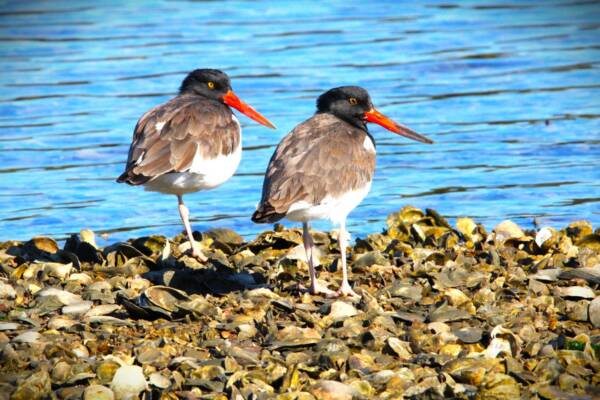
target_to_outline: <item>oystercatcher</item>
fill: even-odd
[[[241,129],[238,121],[229,107],[234,108],[261,124],[271,128],[276,127],[250,106],[239,99],[232,90],[229,77],[223,71],[212,69],[198,69],[189,73],[183,81],[176,97],[146,112],[139,120],[135,128],[126,166],[125,171],[116,181],[134,185],[143,185],[146,190],[176,195],[179,203],[179,212],[190,242],[193,256],[203,261],[207,260],[194,241],[189,221],[189,211],[182,200],[184,194],[210,189],[220,185],[230,178],[236,170],[241,159]]]
[[[269,162],[264,181],[261,201],[251,219],[259,223],[272,223],[284,218],[303,222],[303,241],[309,265],[312,293],[322,293],[332,297],[343,296],[357,296],[348,283],[346,260],[346,248],[348,237],[345,227],[346,216],[360,203],[370,189],[375,167],[376,148],[374,139],[367,129],[367,122],[374,122],[395,133],[423,143],[433,143],[431,140],[393,121],[375,109],[367,90],[356,86],[346,86],[331,89],[318,97],[316,114],[293,129],[279,144]],[[338,238],[340,248],[343,278],[341,286],[335,293],[317,281],[313,253],[314,244],[309,232],[309,221],[327,219],[339,225],[340,231]]]

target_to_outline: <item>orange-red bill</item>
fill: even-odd
[[[233,92],[234,91],[229,90],[223,97],[224,103],[236,109],[250,118],[263,125],[276,130],[276,127],[266,118],[259,113],[253,108],[249,105],[237,97]]]
[[[397,123],[384,115],[374,108],[364,114],[365,120],[369,122],[375,123],[383,127],[388,130],[411,139],[420,142],[429,144],[433,143],[433,141],[424,136],[417,133],[408,128]]]

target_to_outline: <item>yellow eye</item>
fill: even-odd
[[[357,105],[358,103],[357,99],[353,97],[350,97],[349,100],[350,104],[353,105]]]
[[[210,81],[207,84],[209,89],[211,89],[211,90],[215,88],[215,86],[214,82]]]

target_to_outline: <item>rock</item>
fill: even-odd
[[[111,383],[111,388],[114,393],[116,400],[132,400],[137,399],[139,394],[143,391],[147,389],[147,383],[141,367],[129,365],[122,365],[116,372]]]

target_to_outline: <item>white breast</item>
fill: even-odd
[[[296,221],[307,222],[313,220],[326,219],[338,224],[344,221],[351,210],[355,208],[364,198],[368,193],[371,186],[371,181],[367,185],[359,189],[347,192],[338,197],[326,196],[320,204],[316,205],[312,205],[304,201],[298,202],[291,205],[285,217],[292,221]]]
[[[240,141],[238,147],[231,153],[227,155],[221,155],[215,158],[209,159],[205,159],[198,150],[189,170],[184,172],[171,173],[159,176],[144,185],[145,190],[154,191],[164,193],[180,195],[214,188],[222,184],[234,175],[241,160],[242,151],[241,140],[241,127],[240,129]],[[233,120],[239,125],[237,118],[232,116]]]
[[[374,153],[376,153],[376,150],[372,138],[367,135],[364,140],[363,143],[363,147],[368,151]]]

